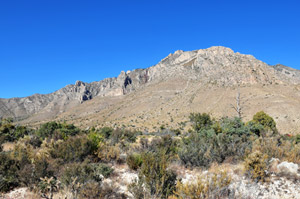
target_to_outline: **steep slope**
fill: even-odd
[[[169,55],[156,65],[145,69],[140,69],[121,73],[118,77],[105,79],[101,81],[89,83],[78,81],[73,85],[69,85],[53,93],[45,95],[35,95],[24,98],[0,99],[0,115],[15,117],[25,123],[37,122],[55,118],[63,120],[70,120],[84,126],[97,125],[120,125],[124,123],[130,126],[145,127],[164,125],[172,123],[176,124],[174,128],[180,126],[178,123],[186,119],[188,114],[193,111],[208,112],[218,117],[230,114],[235,114],[231,107],[239,86],[244,105],[244,114],[246,118],[260,110],[265,110],[275,118],[281,129],[296,132],[300,115],[296,112],[299,102],[299,95],[300,71],[281,65],[271,66],[254,58],[253,56],[234,53],[231,49],[223,47],[212,47],[207,49],[183,52],[179,51]]]

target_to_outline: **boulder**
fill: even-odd
[[[278,169],[278,165],[280,162],[281,161],[277,158],[272,158],[269,162],[269,170],[268,168],[269,172],[274,173],[279,173],[280,170]]]
[[[293,162],[288,162],[284,161],[277,165],[277,170],[278,168],[279,173],[293,175],[297,175],[299,167],[298,164],[292,163]]]

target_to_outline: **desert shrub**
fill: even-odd
[[[215,121],[211,127],[216,134],[222,133],[222,131],[221,122],[219,121]]]
[[[109,166],[105,164],[101,163],[92,163],[87,160],[81,163],[71,163],[64,165],[64,168],[61,175],[61,181],[64,185],[68,186],[72,184],[75,178],[76,178],[76,183],[83,184],[87,183],[89,181],[101,182],[103,179],[103,177],[108,177],[113,173],[113,169]]]
[[[179,157],[185,165],[196,166],[202,166],[207,167],[213,162],[222,163],[225,159],[230,157],[234,160],[242,159],[246,151],[251,149],[252,141],[254,139],[251,135],[249,128],[240,120],[242,119],[235,117],[237,118],[223,118],[218,121],[209,122],[210,125],[205,126],[205,128],[198,128],[198,130],[193,132],[187,137],[183,138],[180,146],[178,152]]]
[[[56,178],[52,177],[48,178],[49,177],[45,177],[40,179],[40,183],[38,184],[38,188],[41,194],[42,199],[43,198],[47,198],[52,199],[53,197],[54,192],[58,192],[60,188],[60,183]]]
[[[58,139],[65,139],[69,136],[73,136],[78,134],[79,132],[80,134],[80,130],[72,124],[63,123],[59,123],[52,121],[54,122],[49,122],[41,125],[40,129],[36,131],[36,135],[42,139],[44,139],[48,137],[51,137],[57,140]]]
[[[0,155],[0,192],[5,192],[9,191],[18,186],[19,186],[19,182],[17,174],[18,168],[18,162],[12,158],[11,157],[9,153],[1,152]]]
[[[79,199],[90,199],[109,198],[114,198],[123,199],[128,198],[123,194],[118,193],[118,188],[113,185],[107,184],[103,184],[96,182],[92,181],[88,181],[81,189],[79,195]]]
[[[205,156],[204,156],[209,147],[208,145],[202,137],[197,134],[194,133],[187,138],[183,139],[183,143],[179,150],[178,154],[181,161],[182,161],[184,165],[201,166],[205,166],[209,164],[210,162],[210,158]]]
[[[300,152],[299,154],[300,148],[300,144],[296,144],[293,139],[287,139],[283,136],[272,136],[256,139],[253,144],[253,151],[263,151],[270,158],[277,158],[283,161],[288,161],[298,163],[300,163]]]
[[[97,151],[96,154],[100,161],[107,162],[115,161],[119,162],[121,160],[120,155],[120,150],[117,146],[113,146],[103,143],[99,146]]]
[[[245,135],[249,136],[250,135],[250,131],[248,127],[244,124],[240,118],[236,117],[232,118],[223,118],[220,120],[220,124],[222,133],[229,135],[236,135],[241,136]]]
[[[14,121],[10,119],[3,119],[0,124],[0,137],[6,141],[13,142],[11,141],[15,141],[31,133],[31,130],[24,126],[20,126],[20,125],[15,126],[12,122]]]
[[[129,168],[133,170],[137,170],[142,164],[142,158],[141,154],[137,153],[133,153],[129,155],[128,155],[126,159],[126,162]]]
[[[39,183],[40,182],[40,178],[43,178],[48,176],[52,176],[54,173],[54,172],[50,166],[48,161],[46,157],[42,157],[44,158],[41,158],[33,160],[33,163],[24,165],[21,166],[17,172],[19,182],[21,183],[19,184],[27,187],[33,187]]]
[[[146,189],[144,193],[148,192],[151,196],[162,198],[166,198],[171,195],[175,188],[176,182],[176,174],[171,170],[167,169],[169,161],[165,151],[162,151],[154,153],[150,152],[142,154],[142,159],[143,163],[141,167],[139,172],[139,176],[138,180],[131,185],[131,190],[133,189],[142,190],[142,187],[138,187],[144,185]]]
[[[84,163],[71,163],[64,165],[63,172],[60,179],[63,184],[68,186],[69,185],[73,182],[74,178],[76,178],[76,182],[83,184],[88,181],[90,180],[94,180],[93,177],[94,172],[90,165],[86,162],[82,162]],[[97,175],[95,180],[99,180],[98,179]]]
[[[177,155],[179,143],[180,143],[179,139],[174,138],[170,135],[165,135],[154,138],[153,138],[151,142],[149,142],[149,140],[145,138],[143,138],[140,140],[141,146],[140,152],[154,152],[154,153],[164,150],[168,156],[168,157],[173,158]]]
[[[110,176],[113,172],[115,170],[106,164],[102,163],[94,163],[90,164],[90,165],[93,171],[93,177],[96,181],[100,181],[102,178],[102,176],[106,178]]]
[[[17,173],[20,184],[29,187],[33,187],[39,183],[41,178],[52,176],[54,172],[49,168],[49,163],[47,157],[43,156],[43,157],[34,158],[32,163],[30,164],[21,165],[18,170]]]
[[[231,157],[235,160],[242,159],[246,151],[251,148],[251,139],[246,135],[238,136],[240,135],[229,135],[222,133],[216,134],[212,132],[204,133],[202,129],[202,134],[195,133],[191,134],[188,138],[183,139],[183,141],[178,153],[180,159],[184,165],[197,166],[202,166],[207,167],[213,162],[222,163],[226,158]]]
[[[82,161],[89,155],[93,155],[94,153],[95,148],[92,143],[85,134],[81,136],[73,136],[69,137],[66,141],[60,140],[55,142],[49,152],[50,152],[52,158],[60,158],[67,162],[76,161]]]
[[[5,141],[5,137],[4,136],[0,136],[0,152],[4,151],[3,150],[3,146],[1,145],[3,145]]]
[[[96,151],[97,149],[101,144],[102,143],[104,142],[104,138],[102,134],[101,134],[97,131],[91,131],[90,133],[89,131],[88,138],[90,141],[92,145],[93,150]]]
[[[299,134],[295,136],[294,135],[295,144],[296,144],[300,143],[300,134]]]
[[[36,130],[36,135],[39,137],[43,139],[53,134],[53,132],[57,129],[59,129],[59,124],[55,122],[47,122],[49,123],[42,124],[39,130],[37,132]]]
[[[134,199],[140,199],[151,198],[151,195],[150,190],[145,187],[143,178],[141,177],[140,179],[136,180],[129,185],[128,188],[129,192],[133,195]]]
[[[192,124],[192,126],[195,131],[199,131],[203,129],[210,128],[213,123],[213,122],[209,114],[205,113],[191,113],[189,117],[190,121]]]
[[[120,193],[119,189],[116,185],[108,183],[103,183],[101,186],[101,194],[99,198],[112,198],[125,199],[129,198],[125,195],[126,194]]]
[[[18,176],[19,183],[22,185],[31,186],[31,187],[39,183],[40,179],[40,178],[53,175],[54,172],[49,167],[49,158],[46,154],[42,153],[36,153],[31,145],[25,145],[24,143],[20,142],[15,145],[13,152],[12,150],[10,156],[16,161],[18,168],[19,169],[15,172]]]
[[[99,199],[101,195],[101,183],[93,181],[90,181],[83,185],[79,193],[79,198],[82,199]]]
[[[265,132],[264,126],[262,124],[255,122],[253,121],[254,120],[250,121],[246,124],[249,129],[250,133],[255,135],[258,136],[263,136],[265,134],[264,130]]]
[[[267,169],[267,162],[268,156],[259,151],[255,151],[249,155],[245,160],[244,162],[246,174],[248,176],[252,179],[258,182],[259,181],[265,182],[267,175],[266,171]]]
[[[177,136],[181,135],[181,130],[177,128],[178,129],[171,129],[171,133],[172,132]]]
[[[30,139],[23,140],[26,142],[24,143],[32,146],[35,148],[37,148],[41,146],[42,142],[40,138],[34,134],[28,137]]]
[[[276,124],[276,123],[273,118],[264,112],[262,111],[261,111],[257,113],[253,116],[253,120],[252,121],[256,123],[260,124],[267,130],[269,130],[273,132],[273,133],[277,133]]]
[[[38,155],[40,156],[36,156],[33,160],[33,164],[32,162],[33,168],[33,173],[31,177],[33,183],[37,183],[39,179],[47,176],[48,177],[53,175],[54,171],[50,168],[49,161],[48,161],[49,159],[50,158],[45,155]]]
[[[53,173],[48,169],[48,165],[47,158],[43,156],[38,158],[35,155],[31,146],[29,145],[25,146],[25,145],[21,143],[17,143],[12,151],[8,152],[1,152],[0,155],[0,191],[8,191],[17,186],[25,185],[26,186],[34,186],[39,182],[41,177],[44,177]]]
[[[109,138],[111,142],[112,145],[114,145],[121,142],[127,142],[132,143],[136,141],[137,134],[138,135],[142,134],[141,133],[137,131],[125,130],[119,129],[115,129],[117,130],[112,131],[110,136]]]
[[[34,152],[33,153],[33,149],[29,144],[29,146],[19,142],[19,143],[16,144],[14,148],[10,153],[12,158],[17,161],[20,166],[21,166],[32,163],[31,162],[31,159]]]
[[[109,127],[104,127],[100,129],[99,132],[100,134],[104,136],[105,139],[109,139],[111,135],[114,130],[115,129],[113,129]]]
[[[187,198],[192,199],[207,199],[224,198],[228,198],[230,194],[231,194],[228,186],[230,185],[231,179],[226,172],[221,172],[219,173],[214,173],[211,175],[204,177],[201,178],[199,177],[196,182],[195,182],[184,184],[182,182],[178,181],[176,185],[176,190],[174,191],[174,195],[168,198],[171,199],[183,199]]]
[[[179,142],[179,141],[173,138],[169,135],[164,135],[166,136],[162,136],[160,140],[157,144],[156,148],[158,151],[161,150],[165,150],[165,153],[170,157],[172,157],[176,155],[178,148],[177,149]]]
[[[17,140],[24,137],[26,135],[32,134],[30,133],[33,131],[24,126],[16,126],[14,132],[13,131],[13,136],[14,140]]]
[[[12,121],[1,120],[3,121],[1,121],[0,130],[0,135],[2,138],[3,136],[6,141],[14,141],[13,136],[13,132],[15,128],[15,127],[12,123]]]

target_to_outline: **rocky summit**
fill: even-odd
[[[43,95],[37,94],[28,97],[20,98],[0,99],[0,117],[12,117],[20,123],[33,125],[42,122],[54,119],[64,121],[70,121],[80,126],[112,126],[117,127],[123,125],[130,127],[142,128],[165,125],[167,127],[174,128],[178,127],[187,119],[187,115],[191,112],[206,112],[216,117],[228,115],[236,116],[236,113],[232,107],[236,102],[236,96],[238,92],[241,98],[242,116],[247,119],[258,111],[262,110],[268,113],[276,120],[279,130],[283,133],[290,133],[294,134],[299,131],[300,115],[299,109],[300,105],[300,71],[279,64],[272,66],[261,61],[250,55],[241,54],[225,47],[218,46],[205,49],[184,52],[180,50],[170,54],[155,65],[145,69],[138,69],[126,72],[122,71],[119,76],[89,83],[78,81],[52,93]]]

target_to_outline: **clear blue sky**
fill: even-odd
[[[81,80],[86,82],[97,81],[107,77],[117,76],[121,70],[131,70],[137,68],[144,68],[154,65],[170,53],[180,49],[185,51],[206,48],[219,45],[229,47],[238,52],[253,55],[257,58],[269,64],[275,64],[280,63],[300,70],[300,1],[253,0],[249,1],[213,0],[198,1],[180,0],[118,0],[80,0],[0,0],[0,98],[29,96],[35,93],[50,93],[68,84],[74,84],[76,80]]]

